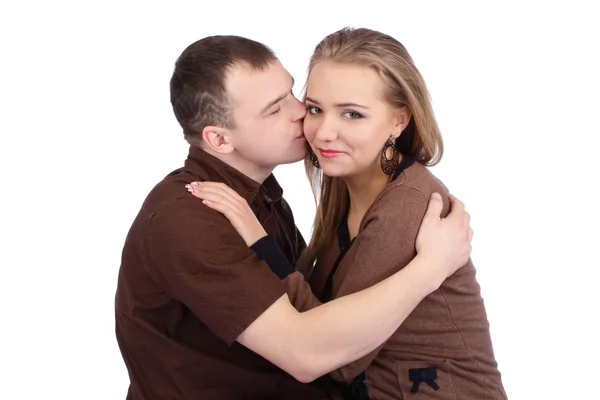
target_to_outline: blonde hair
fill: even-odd
[[[377,71],[385,86],[385,98],[392,107],[408,106],[412,113],[412,117],[407,127],[396,141],[396,146],[401,154],[428,166],[436,165],[441,159],[443,152],[443,143],[439,128],[435,119],[428,91],[425,82],[406,49],[400,42],[388,35],[373,30],[362,28],[345,28],[327,36],[317,45],[311,58],[308,71],[309,75],[316,64],[323,61],[364,65]],[[305,167],[317,204],[312,237],[308,247],[300,258],[298,268],[302,272],[308,275],[312,270],[313,265],[330,243],[336,239],[338,225],[347,212],[349,200],[347,187],[341,178],[325,176],[322,171],[314,167],[308,156],[305,160]]]

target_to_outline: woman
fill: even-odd
[[[415,239],[432,192],[445,193],[444,201],[448,209],[448,191],[426,168],[439,162],[443,151],[442,139],[433,113],[425,83],[405,48],[390,36],[367,29],[343,29],[328,36],[317,46],[310,62],[305,101],[308,112],[304,122],[304,131],[311,150],[306,161],[307,172],[318,202],[312,240],[300,260],[298,268],[305,273],[315,295],[323,302],[365,289],[398,271],[398,258],[406,265],[415,257]],[[387,342],[371,354],[331,373],[332,377],[343,385],[348,398],[377,399],[506,399],[494,357],[485,310],[473,264],[469,262],[419,305]],[[197,184],[189,187],[197,197],[208,200],[210,206],[227,214],[226,208],[218,204],[219,196],[196,190]]]

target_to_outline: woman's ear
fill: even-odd
[[[393,129],[393,133],[392,135],[394,139],[397,139],[400,135],[403,130],[407,127],[412,117],[412,113],[409,107],[405,105],[402,107],[395,110],[395,125]]]

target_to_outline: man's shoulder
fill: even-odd
[[[145,205],[151,212],[151,219],[155,220],[157,219],[175,222],[190,217],[212,220],[216,216],[220,215],[202,203],[203,202],[188,192],[184,185],[200,179],[184,171],[180,174],[169,176],[155,186],[150,192],[146,200]]]
[[[185,185],[194,181],[202,180],[201,177],[185,168],[180,168],[173,171],[167,175],[152,188],[147,195],[136,218],[138,223],[149,223],[158,215],[165,215],[171,218],[175,218],[182,217],[190,213],[202,213],[208,209],[201,201],[190,194],[185,187]]]

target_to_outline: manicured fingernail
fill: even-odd
[[[188,192],[192,193],[193,192],[195,191],[191,188],[187,188]]]
[[[436,192],[437,193],[433,193],[432,196],[433,197],[437,199],[440,199],[441,201],[442,198],[440,194]]]
[[[212,203],[212,202],[207,200],[203,200],[202,202],[207,205],[211,205]]]

